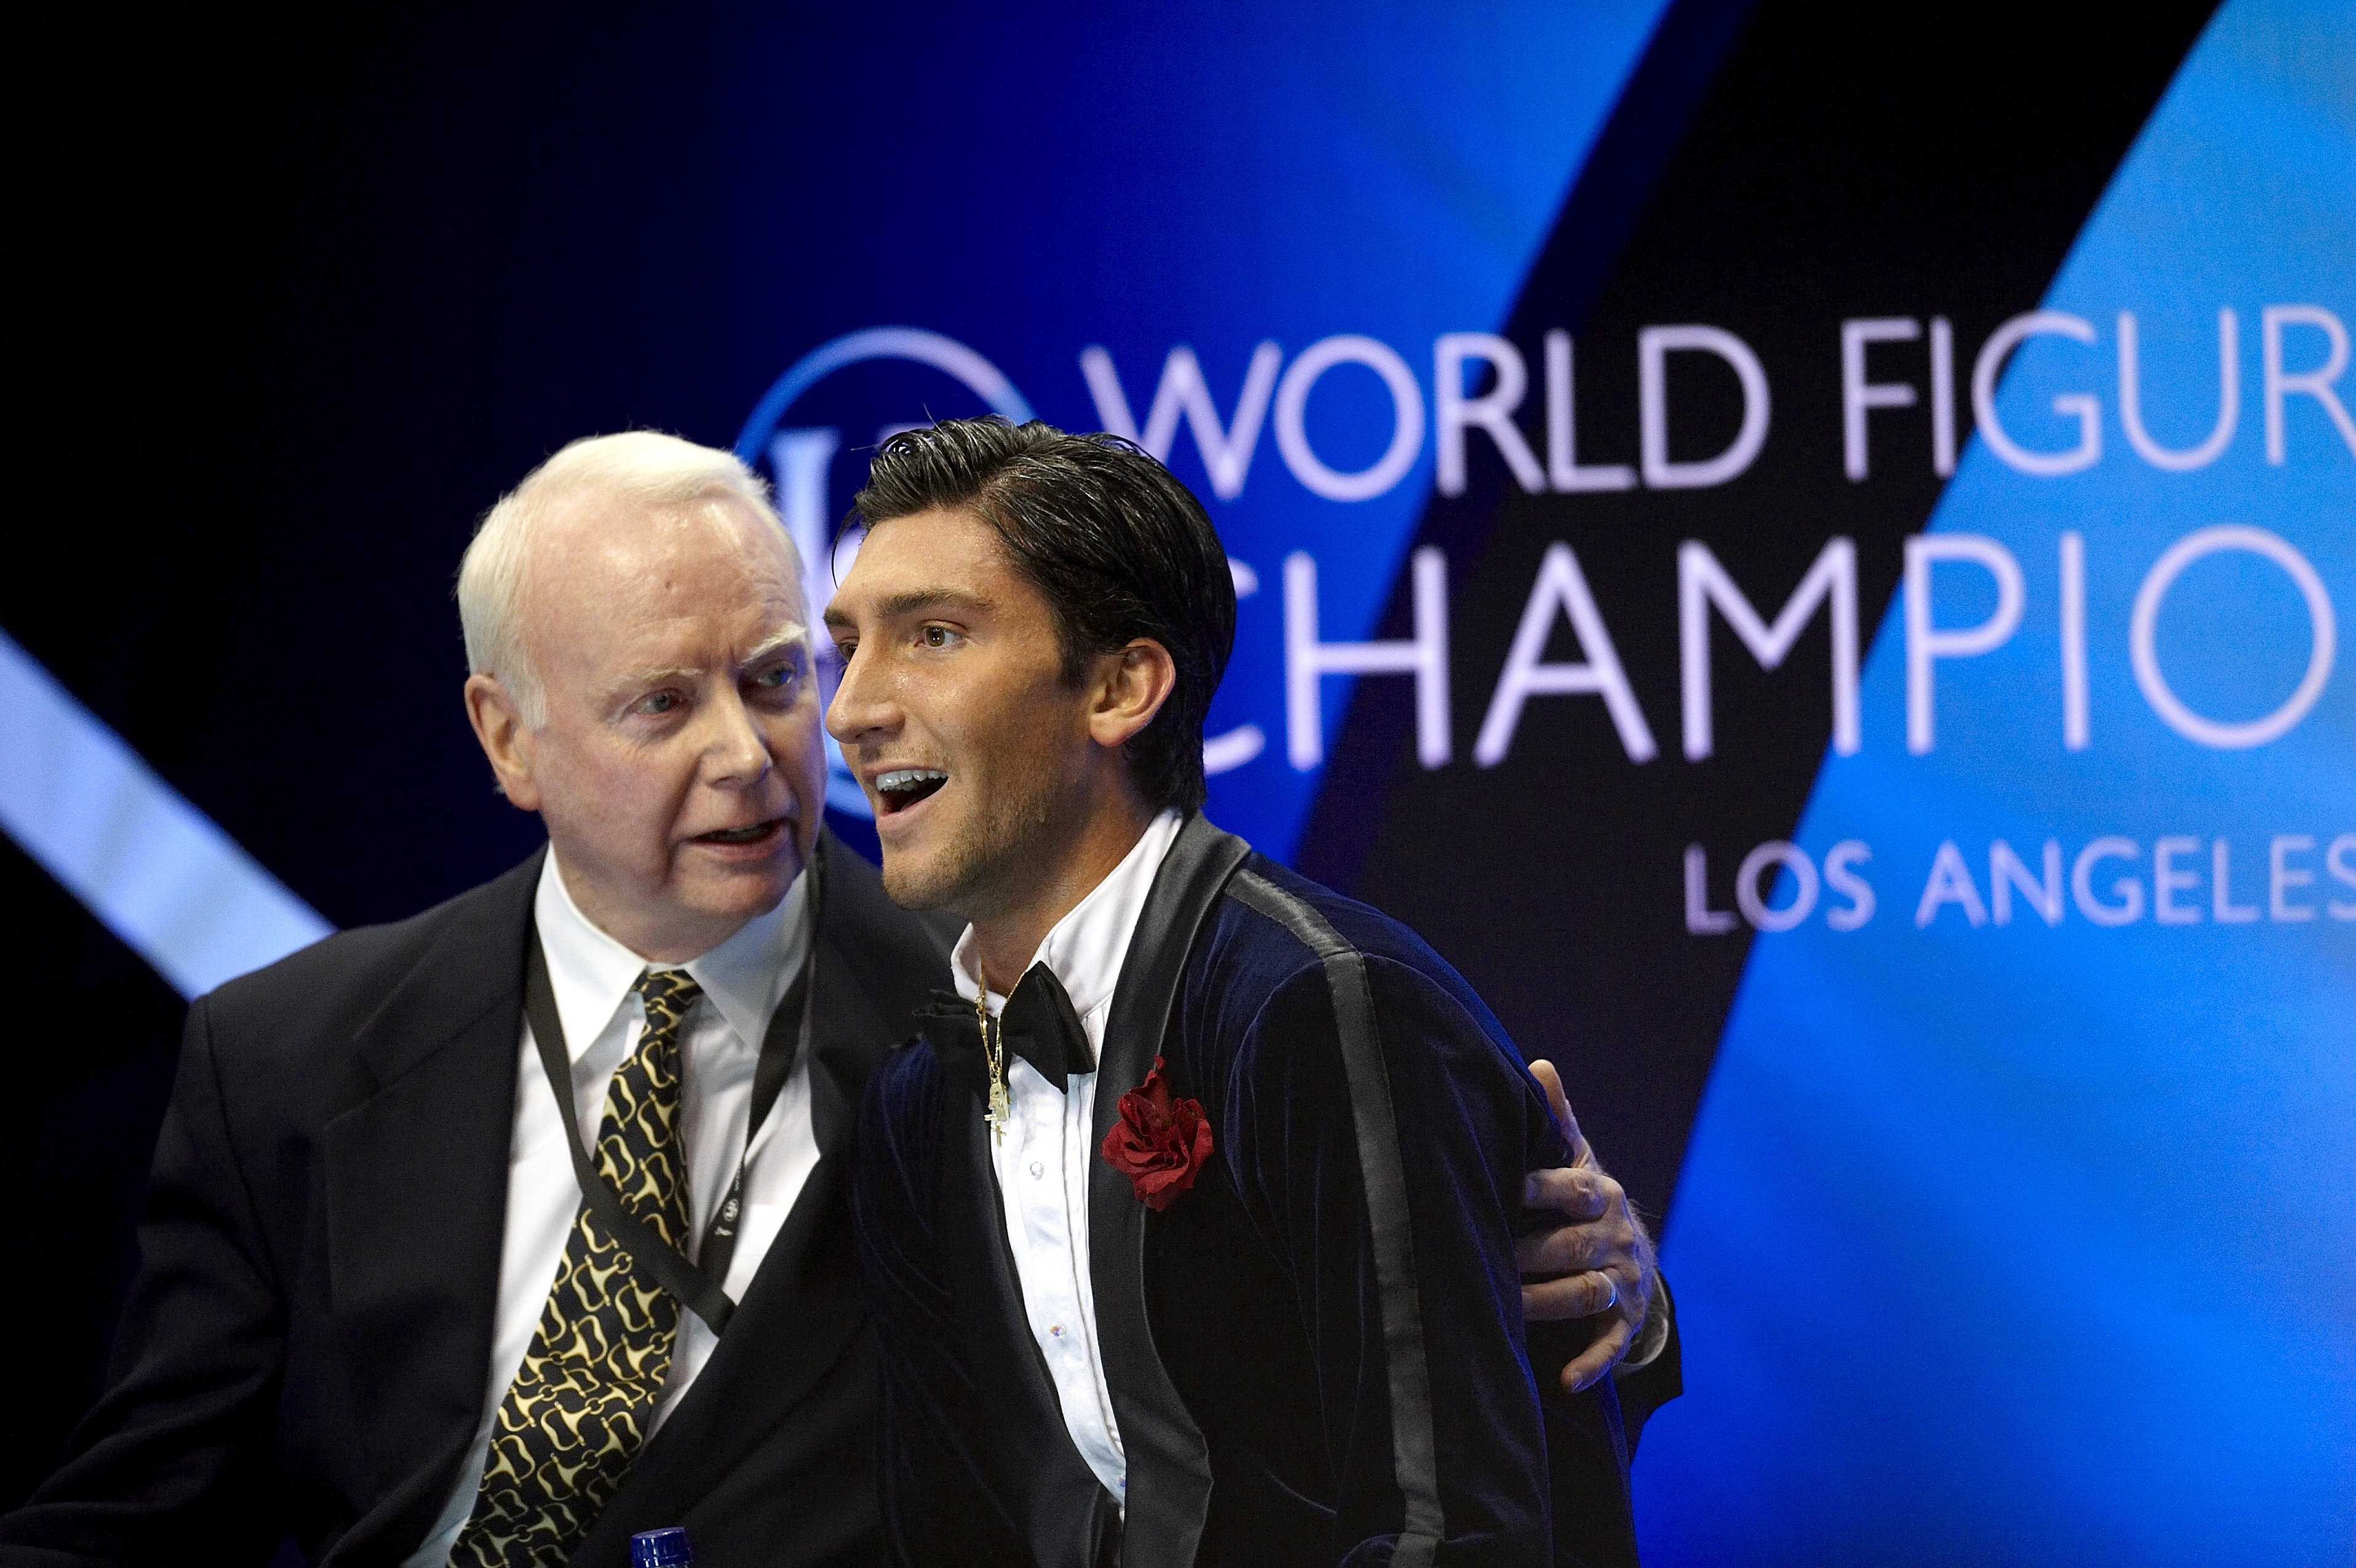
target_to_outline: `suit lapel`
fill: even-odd
[[[327,1123],[321,1135],[332,1330],[344,1338],[358,1382],[358,1407],[381,1413],[363,1440],[380,1458],[384,1496],[348,1536],[348,1550],[370,1535],[396,1541],[420,1538],[442,1505],[481,1413],[496,1309],[519,1045],[523,942],[542,856],[537,854],[456,907],[444,929],[356,1036],[357,1054],[374,1092]]]
[[[816,928],[809,1069],[814,1133],[829,1158],[847,1145],[867,1078],[885,1053],[914,1031],[913,1012],[948,972],[946,945],[935,955],[889,952],[888,936],[912,921],[884,897],[877,872],[830,833],[822,841],[819,856],[822,885],[821,908]]]
[[[913,1029],[913,1012],[948,975],[948,937],[888,902],[876,871],[830,832],[822,838],[809,1056],[813,1133],[820,1155],[707,1364],[634,1466],[625,1486],[574,1557],[581,1563],[625,1559],[629,1531],[676,1522],[697,1498],[791,1413],[867,1332],[867,1314],[856,1270],[846,1198],[850,1149],[857,1105],[874,1066]]]
[[[844,1198],[845,1161],[824,1156],[811,1174],[713,1351],[685,1396],[633,1465],[626,1482],[571,1560],[577,1564],[626,1562],[631,1533],[677,1523],[755,1447],[769,1440],[869,1334]]]
[[[1153,1347],[1144,1293],[1145,1209],[1126,1180],[1099,1160],[1091,1164],[1089,1185],[1091,1275],[1098,1335],[1128,1467],[1124,1568],[1183,1568],[1194,1562],[1212,1485],[1206,1444],[1162,1366]],[[1189,818],[1158,871],[1130,946],[1106,1031],[1092,1124],[1094,1144],[1100,1144],[1118,1113],[1119,1096],[1143,1082],[1163,1041],[1192,945],[1232,873],[1251,852],[1244,841],[1216,829],[1198,813]]]

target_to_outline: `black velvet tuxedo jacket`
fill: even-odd
[[[910,1044],[876,1070],[862,1109],[853,1212],[885,1369],[882,1482],[887,1530],[898,1563],[1133,1568],[1219,1565],[1633,1563],[1625,1430],[1612,1379],[1579,1397],[1558,1391],[1559,1354],[1532,1371],[1512,1250],[1526,1171],[1567,1157],[1545,1101],[1494,1018],[1448,965],[1399,924],[1292,875],[1194,816],[1157,874],[1110,1007],[1093,1111],[1097,1144],[1160,1055],[1175,1095],[1199,1099],[1215,1144],[1192,1188],[1152,1214],[1123,1176],[1092,1154],[1087,1224],[1099,1348],[1127,1464],[1126,1523],[1069,1440],[1055,1389],[1025,1320],[991,1164],[979,1051],[948,1037]]]
[[[406,922],[337,934],[194,1004],[140,1234],[141,1264],[118,1335],[108,1391],[75,1435],[72,1456],[22,1510],[0,1522],[0,1551],[11,1562],[264,1563],[286,1532],[316,1562],[395,1563],[420,1544],[449,1498],[483,1409],[498,1285],[517,1083],[526,935],[541,860],[538,855],[501,877]],[[874,869],[830,839],[817,943],[811,1061],[814,1124],[822,1156],[711,1358],[573,1560],[584,1568],[626,1563],[631,1532],[682,1524],[706,1563],[866,1564],[882,1557],[873,1477],[875,1356],[848,1230],[847,1149],[866,1078],[946,971],[949,937],[888,902]]]

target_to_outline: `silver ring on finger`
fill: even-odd
[[[1606,1281],[1611,1289],[1611,1295],[1603,1305],[1598,1309],[1598,1313],[1610,1311],[1617,1305],[1618,1294],[1616,1278],[1605,1271],[1599,1271]]]

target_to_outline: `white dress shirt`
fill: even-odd
[[[1125,1511],[1126,1464],[1103,1366],[1089,1273],[1087,1187],[1097,1151],[1091,1133],[1098,1074],[1074,1075],[1064,1091],[1019,1058],[1006,1064],[1012,1114],[1002,1142],[992,1140],[992,1158],[1026,1317],[1056,1388],[1065,1423],[1076,1450]],[[1119,865],[1047,933],[1032,962],[1045,964],[1064,986],[1098,1059],[1102,1057],[1106,1026],[1133,932],[1160,865],[1177,837],[1182,817],[1173,810],[1160,814]],[[980,993],[969,927],[953,953],[953,982],[969,1002]],[[992,990],[986,1002],[993,1015],[1004,1005],[1003,993]],[[1012,988],[1021,975],[991,976],[992,984]],[[1138,1086],[1114,1085],[1116,1095]]]
[[[681,1029],[681,1130],[689,1174],[691,1256],[734,1178],[744,1142],[755,1068],[769,1020],[803,959],[809,938],[806,877],[798,878],[778,908],[683,967],[703,990]],[[505,1223],[488,1376],[478,1429],[449,1502],[431,1536],[407,1561],[408,1568],[440,1568],[474,1507],[496,1414],[530,1346],[583,1201],[561,1122],[528,1020],[521,1026]],[[552,849],[534,897],[535,918],[572,1066],[575,1118],[584,1146],[594,1149],[611,1078],[635,1049],[645,1023],[644,1007],[631,989],[648,963],[591,923],[571,898]],[[750,1152],[736,1247],[723,1289],[740,1302],[819,1159],[807,1061],[796,1062]],[[701,1318],[682,1307],[669,1372],[653,1420],[659,1428],[710,1358],[717,1338]]]

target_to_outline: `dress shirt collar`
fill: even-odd
[[[1075,1012],[1086,1022],[1110,1002],[1118,985],[1126,954],[1160,865],[1175,841],[1182,823],[1182,813],[1169,809],[1157,816],[1119,864],[1047,933],[1031,962],[1046,964],[1065,988]],[[970,1002],[981,990],[974,975],[973,930],[969,925],[953,951],[953,979],[959,994]],[[997,984],[1012,986],[1021,975],[992,976]],[[1002,1003],[1001,993],[992,992],[992,1003]]]
[[[546,858],[535,897],[535,917],[570,1058],[578,1061],[628,1002],[633,985],[649,966],[646,961],[594,924],[571,898],[552,846]],[[807,938],[807,875],[797,877],[776,908],[752,920],[722,944],[681,966],[687,971],[738,1039],[757,1049],[798,962]]]

